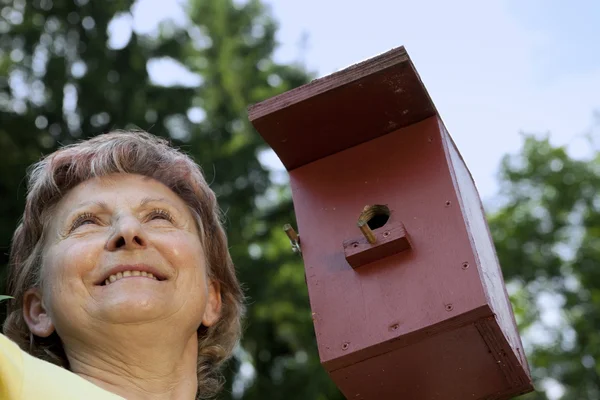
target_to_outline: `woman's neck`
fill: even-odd
[[[112,344],[100,343],[92,347],[76,342],[65,348],[72,372],[102,388],[128,400],[148,399],[155,400],[194,400],[197,392],[197,366],[198,344],[195,334],[183,345],[163,336],[155,335],[151,344],[140,342],[136,336],[120,337],[113,337]]]

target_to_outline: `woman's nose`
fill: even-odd
[[[110,251],[114,251],[122,249],[138,249],[145,248],[147,244],[147,239],[142,226],[136,218],[130,217],[125,217],[117,221],[114,233],[109,239],[107,243],[107,249]]]

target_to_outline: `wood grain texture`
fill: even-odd
[[[364,265],[401,252],[410,249],[410,243],[408,235],[404,226],[401,222],[390,220],[382,227],[372,231],[378,241],[374,244],[369,243],[365,237],[361,235],[344,241],[343,246],[346,259],[353,268],[357,268]]]
[[[482,318],[474,324],[487,346],[491,355],[495,361],[498,369],[504,376],[507,383],[506,388],[510,388],[510,395],[513,396],[532,389],[532,382],[528,371],[522,367],[519,358],[518,352],[513,352],[499,324],[495,315],[487,318]],[[495,398],[501,398],[507,395],[506,391],[497,393]]]
[[[249,108],[249,119],[266,142],[275,152],[288,171],[293,169],[423,120],[436,114],[436,110],[404,48],[400,47],[351,67],[257,104]]]

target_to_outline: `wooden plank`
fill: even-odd
[[[528,369],[523,367],[518,357],[518,353],[513,352],[504,334],[496,316],[480,319],[475,325],[486,344],[491,355],[494,359],[498,368],[503,374],[508,385],[508,387],[513,388],[511,395],[521,394],[524,391],[531,391],[533,387]],[[506,396],[506,393],[501,393],[496,398],[511,398]]]
[[[266,100],[255,105],[249,106],[249,119],[253,121],[272,113],[301,102],[321,94],[388,68],[397,64],[410,61],[404,47],[399,47],[383,54],[377,57],[371,58],[362,62],[349,67],[343,70],[313,81],[307,84]]]
[[[260,134],[278,156],[288,171],[410,125],[437,114],[434,106],[404,47],[399,47],[388,52],[255,105],[249,108],[249,119]]]
[[[372,231],[378,241],[374,244],[369,243],[363,235],[344,241],[343,246],[346,259],[353,268],[357,268],[361,266],[401,252],[410,249],[410,243],[408,235],[404,226],[401,222],[390,221],[383,227]]]

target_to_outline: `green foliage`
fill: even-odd
[[[561,399],[600,399],[600,152],[591,160],[582,161],[571,158],[563,147],[553,147],[547,138],[526,136],[522,153],[504,158],[502,171],[504,206],[490,217],[491,229],[505,276],[514,290],[512,299],[520,329],[524,336],[539,392],[525,397],[533,399],[547,399],[543,390],[550,377],[564,386],[564,394]],[[550,312],[546,310],[549,304],[555,305]]]

